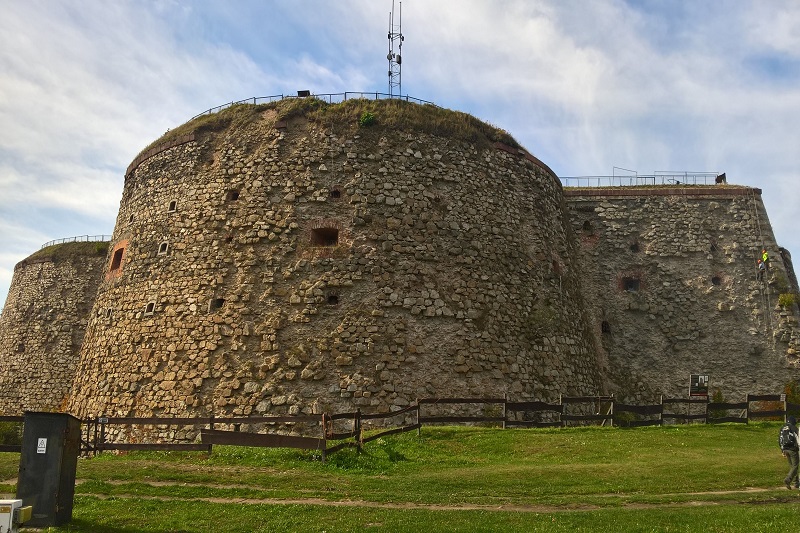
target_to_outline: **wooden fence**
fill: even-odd
[[[324,461],[329,454],[347,448],[361,449],[363,444],[384,436],[422,429],[423,425],[442,424],[478,424],[499,427],[564,427],[593,424],[633,427],[660,425],[667,423],[747,423],[751,420],[770,418],[785,418],[788,413],[800,413],[800,404],[787,403],[783,395],[748,395],[743,402],[708,402],[706,398],[662,398],[658,404],[634,405],[619,403],[611,396],[561,397],[557,403],[538,401],[511,401],[505,398],[424,398],[402,409],[385,413],[364,414],[359,410],[337,414],[272,416],[167,418],[159,417],[96,417],[82,421],[81,446],[83,454],[95,454],[106,451],[159,450],[211,452],[213,445],[228,445],[290,448],[319,451]],[[200,437],[199,442],[192,443],[167,441],[157,438],[158,442],[121,442],[128,432],[138,439],[150,432],[146,427],[154,427],[157,433],[173,428],[188,428]],[[264,431],[277,424],[305,431],[306,435],[288,435],[284,432]],[[22,416],[0,416],[0,422],[25,422]],[[21,451],[20,445],[0,445],[0,451]]]
[[[0,444],[0,452],[21,452],[21,445],[17,444]],[[24,423],[24,416],[0,416],[0,422],[13,423]]]

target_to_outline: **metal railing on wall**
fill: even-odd
[[[111,235],[84,235],[78,236],[52,240],[47,242],[40,247],[41,250],[49,246],[65,243],[74,242],[106,242],[111,240]]]
[[[260,104],[269,103],[285,99],[302,98],[310,97],[319,99],[329,103],[338,103],[352,99],[369,99],[373,100],[390,99],[406,101],[438,107],[432,102],[407,95],[392,95],[387,93],[373,92],[349,92],[337,93],[309,94],[299,95],[283,95],[285,94],[257,97],[253,97],[216,106],[194,116],[189,120],[193,120],[201,116],[216,113],[227,108],[237,105],[244,104]]]
[[[716,185],[719,174],[715,172],[657,171],[652,175],[637,175],[587,176],[569,176],[560,178],[565,187],[605,187],[671,185],[677,186],[692,185]]]

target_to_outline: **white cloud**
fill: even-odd
[[[403,92],[475,115],[505,129],[560,174],[608,174],[614,165],[649,173],[655,170],[725,170],[732,181],[762,187],[779,242],[800,251],[800,239],[793,230],[799,204],[793,177],[800,164],[796,126],[800,121],[800,6],[794,0],[697,2],[690,0],[668,2],[551,0],[547,1],[409,0],[403,1]],[[310,89],[315,92],[387,91],[386,61],[389,0],[191,2],[167,0],[74,3],[64,0],[5,2],[0,24],[0,218],[0,294],[6,294],[9,268],[48,239],[109,231],[114,223],[126,166],[141,149],[165,132],[205,109],[238,99]]]

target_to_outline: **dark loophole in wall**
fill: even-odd
[[[714,285],[720,285],[722,280],[720,276],[716,275],[711,278],[711,283]]]
[[[134,220],[134,216],[132,213],[129,218],[129,222],[133,222]]]
[[[582,228],[583,232],[589,234],[593,234],[594,230],[593,226],[591,222],[587,220],[583,222]]]
[[[630,292],[639,292],[641,283],[638,278],[625,277],[622,281],[622,286],[623,290]]]
[[[168,212],[175,212],[177,207],[177,201],[175,200],[171,200],[168,207]]]
[[[225,303],[225,299],[221,298],[215,298],[210,301],[210,310],[217,310],[223,307]]]
[[[327,297],[327,304],[330,305],[334,306],[339,304],[339,295],[337,294],[329,294]]]
[[[341,191],[338,187],[334,187],[330,189],[329,193],[329,197],[334,200],[342,198],[341,197]]]
[[[312,244],[315,246],[336,246],[338,243],[338,234],[339,232],[337,228],[317,228],[312,230],[311,235]]]
[[[168,251],[169,246],[167,242],[164,242],[159,245],[158,254],[159,255],[163,255],[167,253]]]
[[[25,351],[25,344],[23,343],[19,343],[17,346],[17,352],[21,353]]]
[[[635,242],[630,244],[630,251],[634,253],[636,253],[640,252],[640,246],[638,242]]]
[[[124,248],[120,248],[116,250],[115,249],[112,259],[110,270],[113,271],[120,269],[122,262],[123,255],[124,251]]]
[[[151,315],[154,313],[155,309],[155,302],[148,302],[146,306],[145,311],[145,315]]]
[[[239,198],[240,194],[238,190],[229,190],[226,194],[226,201],[237,201]]]
[[[605,320],[601,322],[601,332],[604,334],[610,334],[611,332],[611,328],[609,322]]]
[[[713,242],[710,244],[709,251],[712,252],[712,253],[717,251],[718,249],[718,247],[716,243]]]

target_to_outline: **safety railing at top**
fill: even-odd
[[[220,105],[207,110],[194,116],[191,120],[207,114],[212,114],[235,105],[244,104],[252,104],[267,103],[294,98],[305,98],[310,97],[319,99],[329,103],[338,103],[355,98],[363,98],[376,100],[389,99],[408,101],[420,104],[431,105],[438,107],[432,102],[406,95],[393,95],[385,93],[373,92],[345,92],[341,93],[307,94],[302,90],[299,95],[275,95],[259,97],[253,97]]]
[[[602,176],[573,176],[560,178],[564,186],[571,187],[602,187],[670,185],[680,186],[687,185],[712,185],[717,183],[718,173],[714,172],[677,172],[666,171],[662,172],[656,172],[652,175],[624,175]]]
[[[53,240],[46,243],[42,245],[40,249],[43,249],[49,246],[65,243],[72,242],[102,242],[111,240],[111,235],[83,235],[81,236],[77,236]]]

